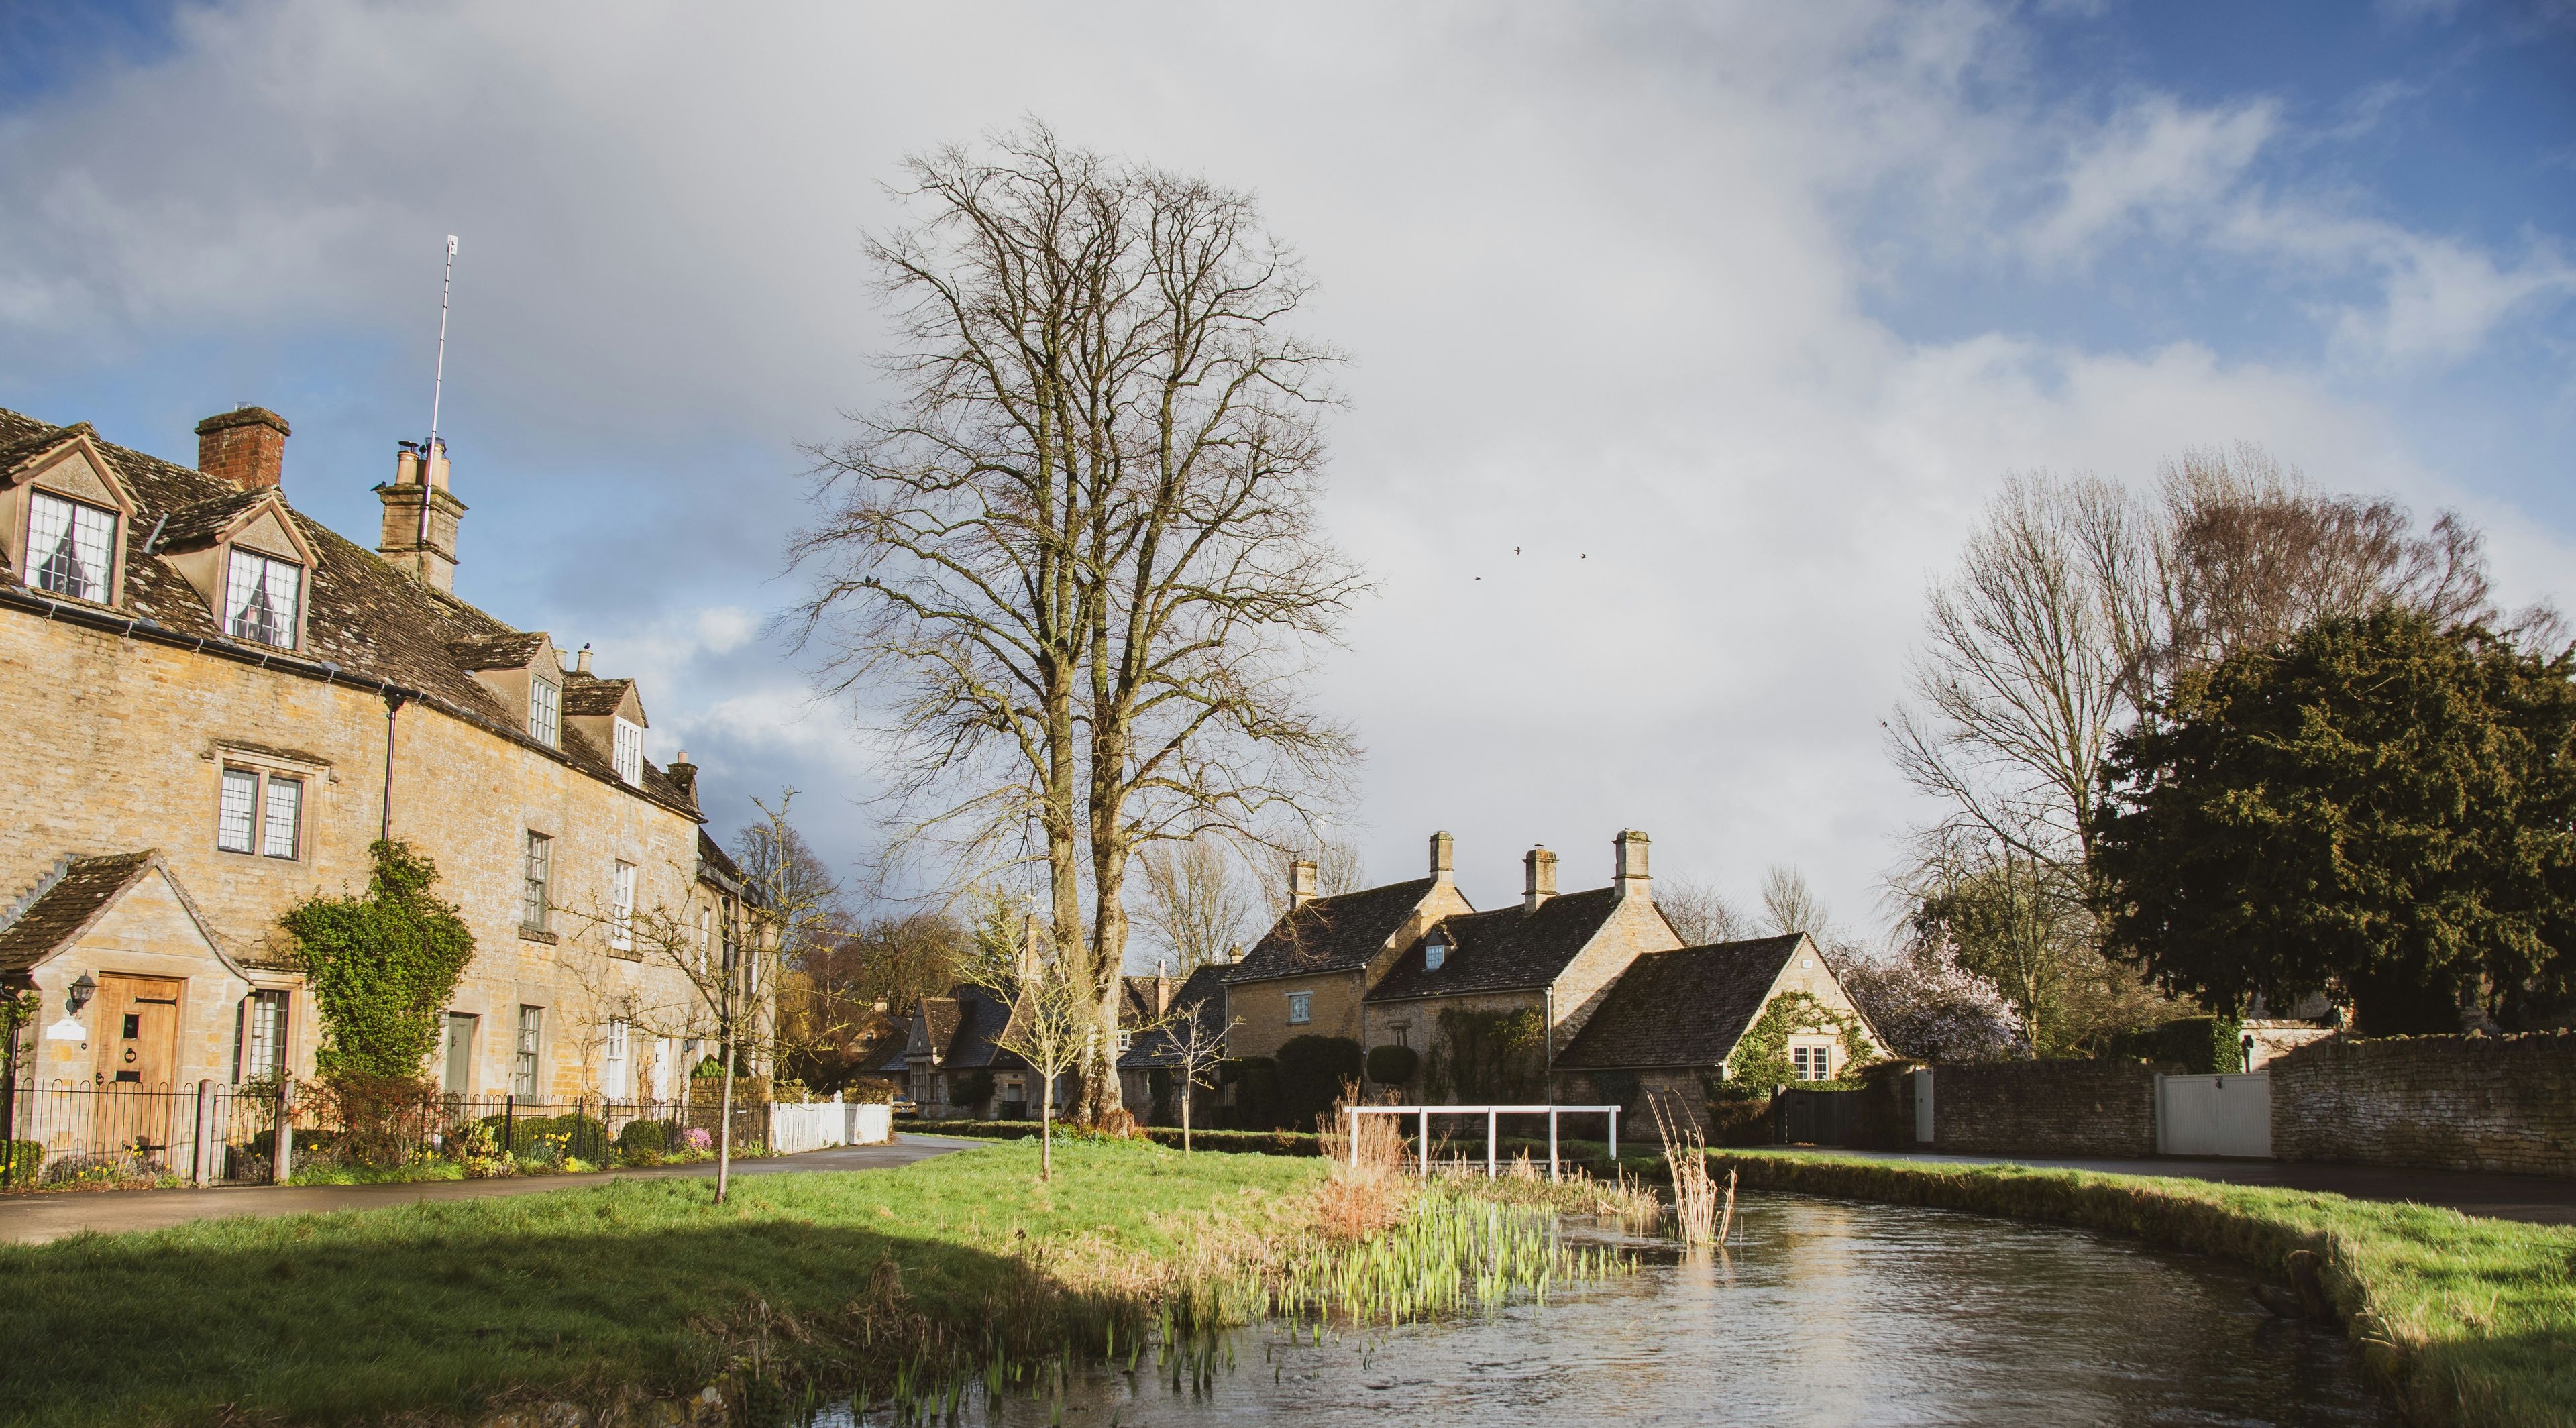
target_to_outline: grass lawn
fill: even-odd
[[[993,1335],[1007,1321],[1060,1332],[1065,1308],[1031,1318],[1030,1299],[1107,1283],[1201,1231],[1238,1232],[1301,1206],[1325,1172],[1315,1159],[1202,1155],[1058,1141],[1054,1184],[1039,1185],[1035,1143],[1001,1144],[889,1170],[764,1176],[735,1181],[731,1205],[714,1207],[706,1179],[630,1180],[547,1193],[279,1219],[210,1221],[159,1231],[0,1247],[0,1342],[11,1346],[0,1392],[0,1424],[326,1421],[414,1412],[463,1415],[517,1397],[600,1401],[624,1389],[685,1396],[748,1354],[786,1356],[821,1332],[837,1350]]]
[[[2354,1200],[2337,1195],[2191,1180],[1998,1165],[1926,1165],[1812,1152],[1711,1151],[1715,1171],[1738,1168],[1746,1185],[1950,1208],[2133,1234],[2157,1244],[2221,1255],[2253,1266],[2325,1300],[2378,1370],[2390,1376],[2410,1417],[2420,1422],[2498,1425],[2576,1425],[2576,1229],[2470,1217],[2449,1209]]]

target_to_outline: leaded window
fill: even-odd
[[[31,494],[28,558],[35,586],[46,591],[94,602],[107,600],[116,513],[38,491]]]
[[[261,852],[268,857],[290,859],[298,857],[304,784],[301,779],[270,775],[267,782]]]
[[[245,998],[241,1006],[240,1045],[236,1081],[260,1080],[276,1073],[283,1064],[286,1032],[287,993],[282,991],[258,991]]]
[[[218,828],[218,846],[221,850],[244,853],[255,852],[254,827],[259,801],[259,776],[254,770],[227,768],[222,771],[222,790]]]
[[[1290,1024],[1305,1024],[1311,1022],[1311,1010],[1312,994],[1308,992],[1287,993],[1287,1019]]]
[[[524,855],[522,925],[526,929],[543,933],[549,927],[551,856],[551,837],[530,830],[526,835]]]
[[[513,1094],[521,1099],[533,1099],[537,1096],[541,1043],[543,1008],[523,1005],[518,1010],[512,1084]]]
[[[558,746],[560,722],[560,687],[555,681],[535,677],[530,683],[529,728],[530,735],[549,746]]]
[[[230,555],[225,605],[225,629],[234,637],[282,648],[294,648],[300,607],[302,567],[293,563],[237,548]]]

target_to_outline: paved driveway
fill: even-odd
[[[2576,1178],[2465,1173],[2271,1160],[2158,1158],[2142,1159],[2104,1159],[1982,1156],[1830,1149],[1826,1153],[1926,1163],[2009,1164],[2147,1176],[2174,1177],[2335,1193],[2358,1199],[2446,1206],[2468,1214],[2548,1224],[2576,1224]]]
[[[255,1186],[89,1193],[63,1192],[21,1195],[0,1199],[0,1242],[40,1243],[88,1230],[108,1232],[155,1229],[194,1220],[247,1216],[262,1217],[555,1191],[621,1179],[713,1178],[715,1165],[707,1163],[575,1175],[357,1186]],[[898,1166],[991,1142],[906,1134],[893,1144],[835,1148],[793,1156],[735,1161],[731,1172],[738,1178],[794,1173],[861,1170]]]

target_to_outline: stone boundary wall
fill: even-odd
[[[2439,1036],[2369,1039],[2331,1038],[2292,1050],[2270,1062],[2274,1151],[2282,1159],[2350,1162],[2470,1171],[2576,1176],[2576,1033],[2562,1031],[2493,1036]]]
[[[2058,1156],[2147,1157],[2156,1154],[2154,1093],[2156,1069],[2140,1062],[2114,1060],[2051,1061],[1938,1066],[1934,1071],[1934,1141],[1926,1149],[1940,1152]]]

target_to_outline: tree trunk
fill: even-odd
[[[1051,1140],[1055,1087],[1055,1076],[1044,1074],[1041,1102],[1042,1182],[1052,1181]]]

